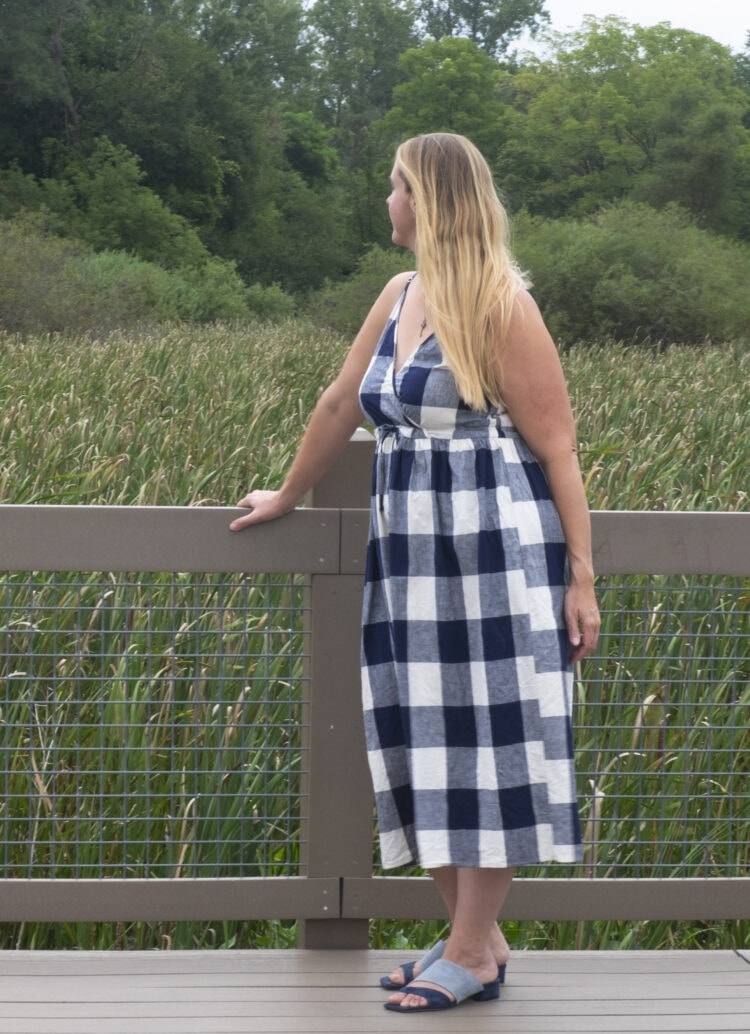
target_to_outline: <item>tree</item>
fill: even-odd
[[[738,86],[745,91],[748,97],[748,109],[744,121],[745,125],[750,128],[750,32],[748,32],[745,45],[744,51],[736,55],[734,59],[735,79]]]
[[[187,221],[168,208],[157,194],[146,185],[139,159],[128,151],[124,145],[114,145],[103,136],[95,145],[90,156],[84,157],[73,148],[68,148],[60,161],[60,182],[69,186],[76,205],[67,217],[67,229],[71,235],[99,250],[116,249],[173,268],[196,268],[206,263],[209,255],[193,227]]]
[[[534,33],[550,19],[544,8],[544,0],[417,0],[417,8],[427,33],[436,41],[449,36],[459,36],[467,38],[491,54],[497,56],[504,54],[511,43],[527,30]]]
[[[385,214],[384,200],[387,193],[388,178],[396,146],[406,137],[428,132],[455,132],[468,136],[491,160],[504,138],[506,109],[500,98],[500,84],[504,75],[494,59],[468,39],[444,38],[406,51],[399,61],[399,73],[403,80],[394,89],[392,106],[383,119],[373,124],[370,135],[373,155],[370,167],[372,205],[369,235],[364,240],[384,246],[390,242],[391,229]]]
[[[553,38],[557,46],[551,61],[531,61],[512,78],[510,129],[496,168],[515,205],[549,216],[595,212],[603,203],[629,196],[660,205],[675,201],[689,209],[701,224],[723,232],[736,233],[736,188],[747,160],[748,133],[741,123],[748,106],[745,94],[733,84],[734,71],[730,51],[707,37],[661,25],[650,28],[632,26],[618,18],[588,19],[581,31]]]
[[[507,110],[500,98],[500,85],[504,75],[496,62],[476,44],[466,39],[448,37],[405,52],[399,64],[404,81],[394,89],[393,106],[378,127],[390,160],[393,146],[403,137],[428,132],[456,132],[467,136],[488,155],[494,155],[503,139]]]
[[[319,102],[325,117],[337,130],[338,135],[347,145],[346,134],[353,134],[366,123],[384,114],[390,105],[393,88],[399,80],[399,56],[416,42],[413,4],[408,0],[318,0],[310,6],[309,24],[314,44],[314,61]]]
[[[384,180],[382,175],[380,139],[371,129],[390,108],[394,89],[402,77],[399,56],[416,42],[416,17],[412,0],[316,0],[309,9],[309,26],[314,48],[316,112],[323,123],[333,128],[335,145],[345,174],[343,201],[338,218],[349,218],[352,235],[359,247],[377,240],[385,233]]]
[[[57,136],[66,127],[74,132],[78,119],[75,97],[66,72],[64,58],[64,42],[67,32],[90,13],[89,0],[50,0],[44,3],[29,3],[25,0],[5,0],[0,6],[0,97],[2,101],[2,117],[0,121],[0,149],[5,161],[18,160],[26,164],[29,154],[47,136]],[[32,171],[42,172],[38,164]]]
[[[63,89],[51,44],[56,34],[62,32],[66,24],[82,17],[87,8],[87,0],[49,0],[45,3],[30,3],[26,0],[5,0],[0,6],[0,91],[5,103],[24,98],[28,110],[41,101],[60,100]]]
[[[267,101],[282,95],[287,96],[309,85],[312,47],[305,38],[306,20],[304,5],[300,0],[226,0],[209,0],[197,3],[192,0],[193,12],[190,23],[212,54],[218,55],[224,64],[231,65],[247,84],[251,84],[254,98],[263,92]]]
[[[186,219],[216,253],[236,260],[244,273],[258,279],[269,266],[264,229],[275,218],[288,164],[281,106],[303,88],[310,59],[301,40],[303,17],[301,0],[151,0],[46,0],[42,3],[8,0],[0,6],[0,53],[7,48],[9,61],[0,77],[5,103],[0,116],[0,141],[5,161],[15,161],[19,172],[40,181],[49,194],[53,176],[62,183],[75,162],[66,149],[73,148],[82,169],[96,159],[103,138],[136,159],[143,186],[175,216]],[[157,224],[166,214],[156,204],[147,206],[141,193],[140,215],[150,212]],[[68,208],[66,233],[85,224]],[[26,181],[14,176],[11,183],[33,195]]]

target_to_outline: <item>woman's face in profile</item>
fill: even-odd
[[[398,166],[394,165],[390,178],[391,186],[391,192],[387,199],[388,212],[392,227],[392,237],[393,243],[414,250],[416,229],[415,208],[413,197]]]

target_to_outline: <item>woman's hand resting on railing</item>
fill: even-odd
[[[250,492],[239,501],[238,506],[249,509],[248,513],[233,520],[229,526],[231,531],[239,531],[249,526],[277,519],[295,508],[295,502],[289,502],[280,491],[256,490]]]

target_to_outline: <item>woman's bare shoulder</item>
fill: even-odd
[[[384,291],[388,291],[398,295],[416,274],[415,271],[405,271],[395,275],[389,280],[385,286]]]
[[[529,290],[525,288],[521,288],[516,292],[511,303],[507,326],[507,333],[506,346],[512,347],[516,343],[525,349],[532,341],[547,343],[552,340],[538,304]]]
[[[409,281],[414,274],[409,272],[398,273],[387,282],[373,304],[363,326],[363,330],[374,323],[378,328],[378,334],[386,320]]]

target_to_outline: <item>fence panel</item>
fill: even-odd
[[[0,881],[0,917],[5,919],[286,917],[307,919],[306,943],[360,943],[369,917],[440,915],[440,906],[427,880],[372,876],[372,806],[359,725],[357,654],[358,598],[367,514],[355,506],[362,494],[367,461],[358,449],[354,479],[322,486],[324,508],[299,512],[239,537],[226,530],[233,511],[224,509],[0,507],[0,639],[3,691],[0,718],[0,844],[5,878]],[[529,873],[515,885],[507,913],[529,917],[740,916],[750,912],[748,751],[750,514],[594,514],[594,528],[604,627],[599,656],[586,664],[578,689],[579,772],[587,855],[583,868]]]
[[[0,675],[3,684],[0,759],[0,853],[5,878],[151,878],[298,875],[302,779],[307,763],[302,744],[301,709],[306,694],[304,663],[310,647],[304,625],[305,582],[297,576],[154,575],[13,573],[6,577],[0,595]]]

